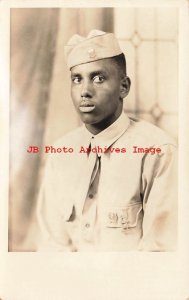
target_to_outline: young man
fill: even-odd
[[[155,251],[170,251],[175,249],[177,228],[176,221],[176,201],[177,197],[175,175],[175,157],[176,147],[174,141],[161,130],[155,126],[144,121],[133,120],[123,113],[123,100],[129,92],[130,86],[130,80],[127,76],[125,58],[114,35],[110,33],[93,30],[86,38],[76,35],[72,37],[65,48],[66,59],[71,72],[71,94],[76,110],[84,125],[60,139],[53,147],[71,149],[69,154],[51,154],[48,161],[38,207],[38,213],[39,221],[42,232],[42,240],[39,250],[76,251],[128,251],[132,250]]]

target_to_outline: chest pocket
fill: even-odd
[[[123,206],[117,206],[109,208],[106,210],[105,219],[105,225],[106,227],[115,228],[121,228],[126,229],[133,228],[137,226],[138,221],[142,214],[142,204],[140,203],[136,203],[131,205],[122,207]]]

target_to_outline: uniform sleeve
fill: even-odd
[[[144,212],[143,225],[143,235],[139,246],[139,250],[144,251],[172,251],[176,250],[177,238],[177,200],[178,196],[177,191],[177,162],[176,147],[171,144],[169,145],[163,145],[161,148],[161,153],[152,155],[148,154],[144,159],[142,180],[143,190],[143,208]]]
[[[59,208],[58,201],[58,197],[59,197],[56,184],[57,182],[57,177],[56,168],[54,168],[52,160],[49,160],[46,167],[43,181],[39,195],[37,206],[37,216],[38,222],[40,229],[40,239],[38,247],[38,251],[43,251],[47,252],[52,251],[73,251],[72,244],[66,229],[65,221],[63,219]]]

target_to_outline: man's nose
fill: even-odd
[[[83,98],[87,97],[85,98],[91,98],[92,96],[92,88],[90,83],[88,82],[84,82],[82,86],[81,95],[82,99]]]

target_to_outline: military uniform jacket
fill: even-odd
[[[70,153],[53,153],[49,155],[39,199],[37,211],[42,237],[39,247],[39,251],[129,251],[133,250],[150,251],[173,251],[176,247],[177,223],[177,191],[176,168],[176,143],[160,129],[145,121],[133,120],[122,114],[112,125],[93,137],[91,133],[83,126],[73,131],[62,138],[53,146],[57,148],[67,147],[74,150]],[[89,163],[91,153],[101,155],[101,168],[97,194],[93,197],[89,189],[91,174]],[[83,211],[84,203],[91,200],[91,204],[86,212]],[[92,137],[93,139],[93,147],[90,153],[85,152],[89,146]],[[158,149],[157,153],[153,153],[153,149]]]

